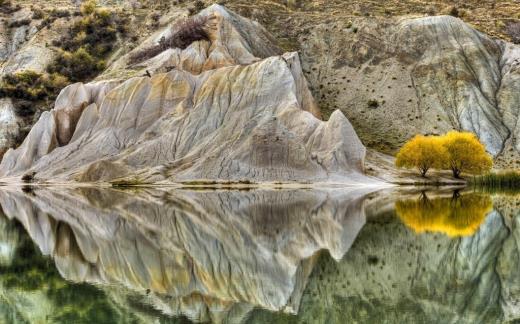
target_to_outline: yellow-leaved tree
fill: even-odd
[[[442,141],[447,153],[447,157],[444,161],[443,169],[451,170],[455,178],[460,178],[461,173],[463,172],[471,174],[481,174],[491,170],[493,162],[492,158],[486,151],[485,147],[473,133],[469,132],[450,131],[440,138]]]
[[[396,157],[396,167],[416,168],[420,171],[421,176],[425,177],[428,170],[432,168],[446,170],[451,170],[455,178],[460,178],[461,173],[480,174],[490,171],[493,164],[493,159],[486,151],[485,147],[473,133],[467,132],[451,131],[442,136],[429,136],[417,135],[409,141],[401,148]]]
[[[417,168],[421,174],[424,178],[429,169],[434,168],[441,168],[445,165],[447,157],[447,151],[443,141],[437,136],[429,136],[417,135],[409,141],[401,148],[396,157],[396,167],[413,168]]]

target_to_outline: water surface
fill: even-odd
[[[193,322],[242,323],[398,323],[409,322],[432,323],[446,322],[495,323],[520,318],[520,232],[517,225],[520,201],[515,194],[493,194],[463,190],[389,190],[377,192],[367,188],[210,190],[141,188],[132,190],[89,188],[5,188],[0,191],[0,202],[3,212],[0,216],[0,321],[8,323],[189,323]]]

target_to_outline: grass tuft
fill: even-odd
[[[483,188],[494,191],[509,191],[511,190],[516,191],[520,190],[520,172],[512,170],[504,172],[496,173],[491,173],[481,176],[475,177],[469,181],[475,187]]]

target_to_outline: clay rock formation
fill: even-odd
[[[30,70],[38,72],[43,72],[51,61],[55,56],[55,51],[47,45],[58,38],[66,27],[64,19],[57,20],[54,29],[42,29],[38,27],[43,19],[32,19],[32,11],[28,8],[24,8],[13,13],[8,14],[0,13],[4,23],[0,24],[0,76],[10,73],[14,73],[25,70]],[[0,98],[0,117],[2,126],[0,128],[0,156],[2,156],[8,148],[15,147],[20,143],[34,122],[32,118],[23,118],[16,115],[10,98]]]
[[[131,58],[140,52],[160,43],[162,38],[168,39],[182,27],[182,23],[176,23],[155,33],[133,50],[113,63],[101,77],[105,79],[117,75],[122,75],[126,77],[143,75],[146,70],[153,73],[166,72],[174,68],[187,71],[193,74],[226,66],[247,65],[257,62],[264,58],[282,54],[272,36],[258,23],[240,16],[218,5],[212,5],[195,16],[194,20],[205,21],[209,41],[203,40],[194,42],[184,49],[176,48],[170,48],[151,58],[133,63]]]
[[[308,78],[321,105],[330,109],[340,108],[352,122],[365,145],[388,152],[395,152],[404,142],[417,133],[438,134],[452,129],[465,130],[475,132],[493,156],[510,155],[508,147],[519,151],[518,137],[519,75],[520,50],[518,46],[494,39],[473,29],[459,19],[449,16],[437,16],[411,19],[353,19],[350,24],[344,23],[317,26],[301,38],[302,60]]]
[[[12,102],[9,98],[0,99],[0,156],[4,154],[7,149],[15,144],[16,140],[20,135],[19,133],[19,129],[21,122],[20,117],[17,116]]]
[[[154,307],[170,315],[185,315],[198,322],[225,322],[232,316],[244,317],[253,307],[293,313],[298,310],[300,299],[319,251],[327,249],[335,259],[340,260],[351,245],[365,221],[364,199],[371,189],[277,190],[226,191],[155,190],[148,189],[132,193],[124,191],[90,188],[62,189],[37,189],[28,195],[17,188],[7,188],[0,192],[0,204],[5,215],[20,222],[45,255],[50,255],[64,278],[74,281],[123,286],[135,292],[152,291],[147,297]]]
[[[53,59],[56,55],[56,49],[48,45],[59,38],[68,30],[70,22],[65,18],[58,18],[52,25],[52,27],[44,28],[41,26],[43,18],[33,18],[33,11],[29,8],[24,6],[24,8],[8,15],[3,14],[5,23],[0,26],[0,74],[19,72],[17,71],[30,70],[38,72],[44,72],[47,66]]]
[[[170,51],[176,57],[197,57],[204,54],[208,57],[196,64],[192,62],[165,73],[155,74],[151,77],[135,77],[120,83],[113,81],[71,85],[62,91],[52,111],[44,113],[19,148],[6,153],[0,166],[0,174],[4,177],[20,177],[27,173],[34,173],[38,181],[79,181],[94,182],[115,180],[130,183],[180,182],[198,180],[225,181],[325,181],[347,182],[366,181],[362,175],[365,150],[349,122],[340,111],[335,112],[327,122],[319,120],[319,111],[307,87],[307,82],[302,74],[298,54],[292,53],[260,59],[257,55],[264,56],[274,52],[274,46],[269,44],[263,29],[253,32],[257,25],[226,11],[216,4],[200,14],[217,16],[210,44],[205,41],[195,42],[179,54],[179,50]]]

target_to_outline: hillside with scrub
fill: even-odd
[[[518,42],[520,25],[517,2],[388,1],[384,2],[344,1],[259,1],[252,4],[241,1],[117,1],[62,1],[37,4],[27,1],[3,1],[0,10],[6,23],[2,27],[0,106],[3,127],[0,132],[0,152],[5,153],[1,174],[35,179],[35,173],[77,181],[97,181],[116,180],[131,183],[169,181],[174,173],[177,180],[232,181],[335,179],[345,177],[360,180],[352,172],[397,182],[414,175],[395,169],[393,158],[404,144],[416,135],[437,136],[453,130],[474,133],[493,160],[493,170],[512,169],[520,166],[518,112],[520,79]],[[137,114],[133,125],[141,125],[131,137],[127,132],[84,148],[84,155],[62,162],[46,156],[51,153],[60,159],[79,149],[70,143],[80,138],[83,131],[93,128],[102,131],[96,118],[83,114],[100,108],[106,95],[114,91],[142,93],[129,105],[139,107],[148,94],[147,87],[170,87],[160,73],[187,72],[193,76],[174,76],[183,80],[176,99],[159,96],[160,100],[174,100],[176,117],[195,110],[190,106],[206,97],[203,92],[216,86],[217,79],[228,78],[222,67],[247,65],[259,77],[265,72],[259,61],[278,57],[289,58],[298,109],[310,112],[323,124],[305,121],[304,138],[301,130],[279,116],[275,109],[276,123],[241,137],[231,147],[228,139],[236,137],[235,128],[208,133],[188,127],[202,137],[187,139],[173,150],[158,149],[152,139],[162,134],[176,118],[165,122],[161,106],[141,123]],[[214,97],[243,96],[242,90],[217,88]],[[130,84],[127,79],[152,77],[150,85]],[[287,93],[273,96],[280,106],[289,105]],[[188,85],[196,97],[185,97],[181,94]],[[257,88],[248,93],[252,100],[264,90]],[[102,134],[119,134],[111,124]],[[282,153],[285,144],[294,147],[294,153]],[[320,143],[308,143],[308,136],[321,138]],[[210,152],[214,159],[199,160],[206,152]],[[338,162],[338,146],[346,158]],[[219,75],[206,80],[207,70]],[[216,6],[227,13],[211,14]],[[113,155],[125,148],[125,153],[117,159]],[[249,153],[251,145],[259,149],[258,153]],[[148,158],[151,153],[169,158]],[[286,80],[281,74],[272,84]],[[129,146],[135,145],[136,153],[129,153]],[[206,84],[200,90],[192,82]],[[45,170],[50,162],[57,170]],[[103,137],[89,131],[85,136]],[[269,103],[256,100],[260,107]],[[123,103],[111,101],[114,108]],[[275,139],[283,139],[278,148]],[[209,138],[224,142],[210,143]],[[97,108],[85,109],[95,103]],[[154,130],[142,132],[153,125]]]

